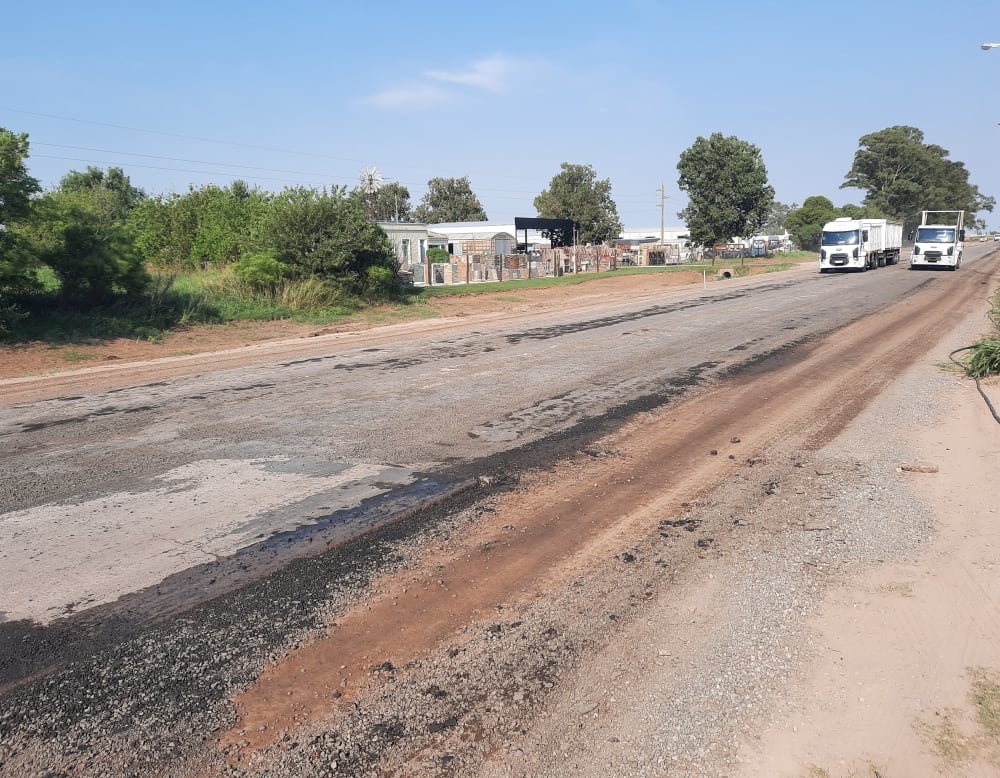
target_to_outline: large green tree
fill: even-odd
[[[679,173],[678,187],[688,195],[689,203],[678,215],[687,225],[692,242],[705,247],[737,237],[746,237],[758,233],[767,220],[774,198],[774,189],[767,183],[767,172],[759,147],[733,136],[725,136],[717,132],[706,138],[699,136],[691,147],[681,153],[677,168]]]
[[[460,178],[433,178],[428,181],[428,190],[422,198],[420,203],[413,211],[414,221],[430,224],[479,221],[487,221],[487,215],[481,203],[472,190],[468,177]]]
[[[26,160],[29,155],[28,134],[16,134],[0,126],[0,296],[28,290],[33,284],[33,258],[21,241],[17,225],[27,219],[31,212],[32,198],[40,189],[39,182],[27,173]]]
[[[817,250],[819,243],[819,238],[824,224],[844,214],[840,212],[829,198],[821,195],[807,197],[802,206],[791,211],[786,218],[784,223],[786,228],[799,248],[810,250]]]
[[[949,151],[937,145],[925,143],[923,131],[910,126],[893,126],[861,137],[853,164],[840,188],[857,188],[866,191],[864,203],[889,217],[903,221],[908,229],[919,220],[919,212],[925,210],[965,210],[968,220],[973,221],[977,212],[994,210],[995,199],[980,193],[977,187],[968,182],[969,173],[963,163],[948,159]]]
[[[616,205],[611,196],[610,179],[599,180],[592,166],[562,162],[560,173],[553,176],[547,190],[543,190],[533,201],[539,218],[570,219],[579,225],[577,242],[587,244],[599,244],[611,241],[621,235],[622,227]]]

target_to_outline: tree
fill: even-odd
[[[861,137],[853,164],[840,188],[858,188],[867,192],[863,203],[892,218],[904,221],[906,231],[916,223],[922,210],[964,210],[971,221],[979,211],[993,211],[996,199],[981,194],[976,186],[968,183],[969,174],[963,163],[948,159],[949,152],[940,146],[924,143],[924,135],[919,129],[907,126],[894,126]]]
[[[16,226],[28,218],[31,212],[32,196],[40,190],[39,182],[28,174],[25,162],[29,155],[28,134],[16,134],[0,126],[0,296],[26,291],[32,287],[34,279],[32,271],[34,264],[31,254],[25,251]]]
[[[599,180],[592,166],[562,162],[560,173],[553,176],[547,190],[543,190],[533,201],[539,218],[570,219],[579,224],[577,242],[587,244],[601,244],[612,240],[621,235],[622,227],[615,202],[611,199],[611,185],[609,179]]]
[[[699,136],[693,145],[681,154],[677,167],[679,173],[678,186],[689,196],[689,203],[678,215],[687,225],[692,242],[699,245],[708,246],[727,241],[734,237],[746,237],[757,233],[766,221],[774,198],[774,189],[767,182],[767,173],[759,147],[733,136],[726,137],[716,131],[708,139]]]
[[[884,216],[875,212],[875,210],[869,207],[860,206],[853,204],[845,204],[839,208],[840,216],[846,216],[853,219],[859,219],[868,217],[877,218],[885,218]]]
[[[60,299],[64,305],[85,309],[105,303],[120,295],[140,295],[150,281],[141,257],[123,222],[107,218],[115,203],[115,194],[109,190],[83,188],[68,192],[57,190],[48,193],[36,203],[33,219],[34,252],[41,262],[53,270],[60,280]]]
[[[369,221],[363,201],[349,196],[342,187],[328,191],[296,187],[286,189],[273,197],[261,221],[256,237],[257,249],[261,251],[273,250],[275,259],[289,268],[290,274],[296,278],[319,277],[363,287],[372,276],[368,271],[375,266],[394,271],[395,261],[388,237],[378,225]]]
[[[791,211],[785,220],[785,227],[799,248],[810,250],[816,250],[819,245],[819,237],[825,224],[843,214],[837,209],[829,198],[819,195],[807,197],[801,207]]]
[[[763,232],[772,235],[780,234],[784,232],[786,219],[789,213],[798,208],[797,204],[787,205],[778,201],[774,201],[769,211],[767,219],[762,228]]]
[[[414,221],[430,224],[475,221],[487,221],[487,216],[479,200],[473,192],[468,177],[460,178],[433,178],[428,181],[428,190],[413,212]]]
[[[125,221],[133,207],[144,200],[146,195],[143,190],[132,186],[130,179],[120,167],[110,167],[106,172],[97,167],[89,166],[85,172],[71,171],[62,177],[58,189],[63,192],[100,191],[110,193],[110,197],[99,198],[107,210],[105,218]]]
[[[253,237],[268,207],[269,194],[249,188],[245,182],[238,180],[225,188],[212,184],[199,188],[191,187],[186,194],[146,198],[131,210],[128,225],[145,260],[155,266],[198,268],[209,262],[228,263],[239,261],[254,245]]]
[[[228,264],[240,260],[250,248],[253,235],[267,208],[268,196],[256,189],[250,189],[244,182],[237,180],[225,188],[210,184],[189,193],[193,201],[189,206],[195,215],[196,225],[190,252],[189,265],[201,268],[210,262]]]
[[[373,196],[374,211],[376,220],[381,221],[408,222],[412,217],[412,207],[410,201],[410,194],[407,187],[397,182],[391,182],[380,187]],[[360,188],[355,188],[351,193],[352,197],[360,198],[368,208],[367,194]]]
[[[129,228],[138,249],[146,262],[157,267],[193,269],[197,266],[193,259],[192,249],[197,233],[198,217],[194,200],[189,193],[185,195],[177,194],[147,198],[131,211],[129,219]]]

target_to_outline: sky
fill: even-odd
[[[415,207],[433,177],[466,177],[494,224],[536,214],[533,201],[565,163],[590,165],[610,187],[625,229],[655,228],[676,226],[687,197],[677,188],[677,158],[700,137],[734,135],[759,147],[778,201],[799,204],[810,195],[826,195],[837,205],[862,202],[864,192],[840,188],[863,135],[897,125],[913,126],[969,169],[971,182],[1000,201],[1000,48],[984,52],[979,44],[1000,41],[999,0],[843,0],[835,5],[786,0],[671,2],[620,0],[614,3],[550,1],[381,3],[178,0],[167,3],[0,1],[5,30],[0,55],[0,126],[30,136],[29,172],[48,189],[72,169],[122,167],[134,184],[153,196],[242,179],[260,188],[356,186],[365,167],[407,187]],[[1000,209],[983,215],[991,228],[1000,228]]]

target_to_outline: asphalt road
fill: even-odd
[[[870,500],[855,489],[863,457],[816,470],[802,466],[960,320],[983,308],[994,274],[993,246],[972,244],[960,272],[911,272],[905,264],[862,274],[821,276],[815,268],[686,288],[588,284],[570,301],[264,345],[258,348],[0,382],[0,775],[66,770],[81,774],[216,775],[237,763],[251,774],[378,774],[424,750],[443,776],[480,762],[479,746],[503,749],[587,651],[615,638],[619,625],[667,624],[694,611],[673,607],[688,570],[711,582],[730,570],[757,576],[756,542],[769,565],[785,558],[790,576],[806,575],[791,527],[818,520],[842,492],[846,520],[864,516]],[[647,635],[634,645],[680,651],[703,642],[703,631],[678,624],[665,635]],[[751,610],[779,606],[790,581],[767,573]],[[755,484],[749,497],[696,500],[719,484]],[[667,619],[645,612],[662,588]],[[822,472],[845,487],[835,492],[810,476]],[[636,642],[627,637],[612,653],[616,660]],[[831,564],[843,544],[830,537]],[[690,656],[699,668],[708,645]]]
[[[200,370],[195,374],[33,401],[2,402],[0,416],[0,619],[46,622],[152,588],[187,571],[199,570],[217,586],[177,582],[173,595],[130,605],[154,615],[180,609],[273,570],[291,558],[359,534],[423,503],[461,488],[477,477],[501,477],[505,470],[538,464],[634,412],[668,403],[787,348],[833,332],[926,286],[952,284],[955,273],[910,271],[906,263],[868,273],[823,275],[811,269],[664,291],[653,296],[513,317],[454,323],[450,328],[397,333],[390,341],[355,346],[341,338],[312,344],[312,353],[244,367]],[[993,247],[970,244],[966,267]],[[0,396],[25,388],[15,381],[0,383]]]

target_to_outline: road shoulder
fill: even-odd
[[[988,722],[1000,699],[1000,581],[996,574],[1000,558],[1000,516],[996,502],[997,465],[1000,460],[1000,430],[972,382],[949,370],[948,352],[980,337],[981,318],[965,321],[920,365],[910,371],[860,417],[831,449],[862,456],[881,435],[877,449],[898,451],[897,482],[886,490],[909,489],[913,500],[927,507],[933,521],[933,535],[914,553],[879,563],[826,593],[809,625],[813,655],[769,729],[745,739],[742,778],[770,776],[909,776],[949,774],[994,775],[999,767],[997,729]],[[1000,384],[993,380],[984,387],[995,407],[1000,399]],[[906,421],[924,415],[924,423],[911,426]]]

